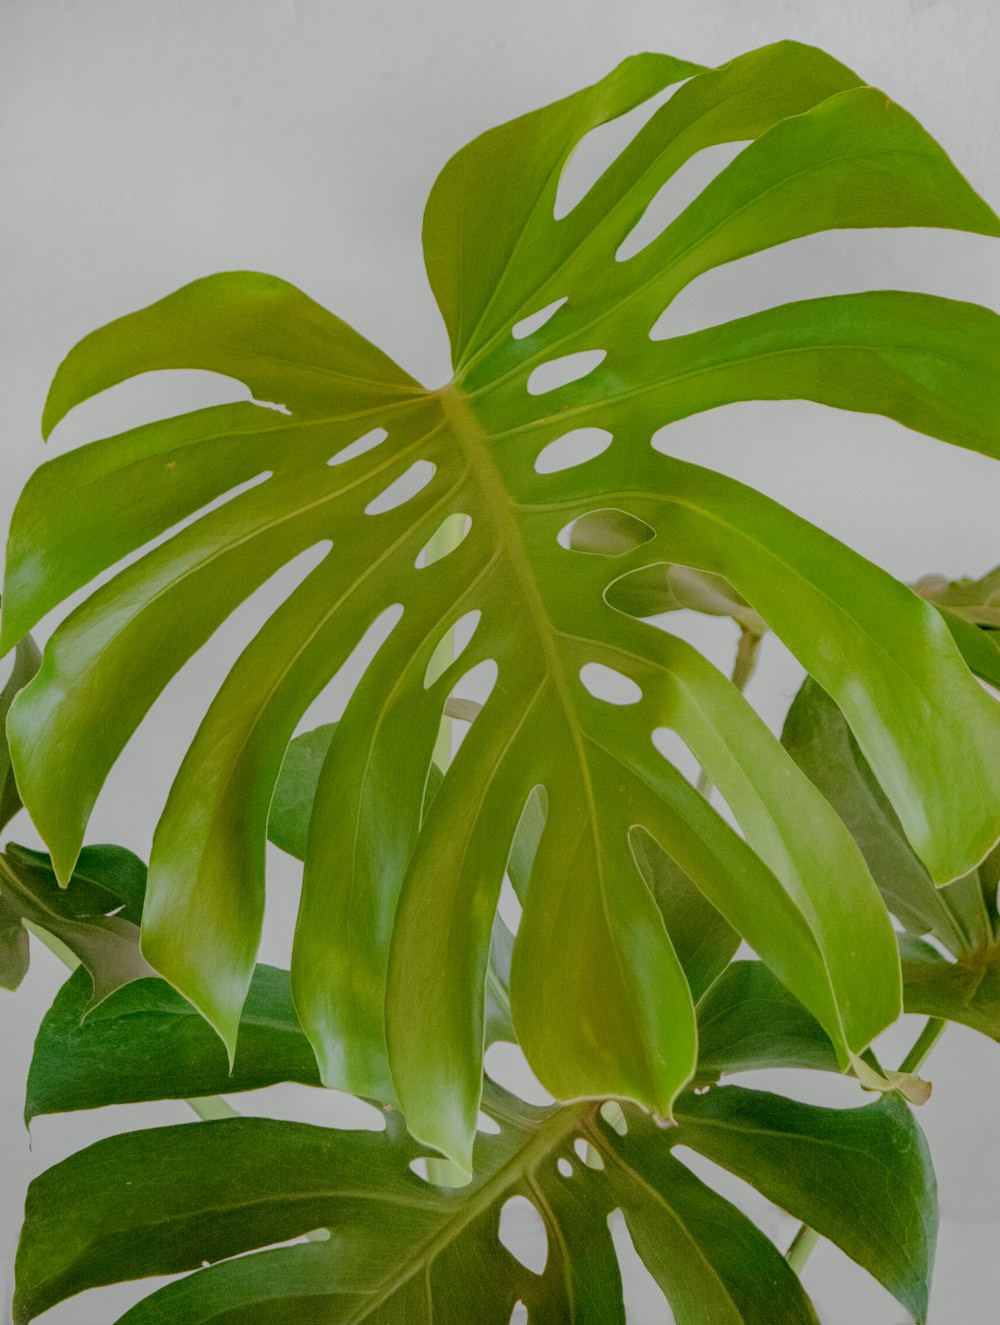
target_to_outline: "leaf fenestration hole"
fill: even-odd
[[[388,431],[380,426],[370,430],[352,442],[335,453],[326,463],[330,466],[337,466],[355,459],[374,449],[388,438]]]
[[[635,256],[660,236],[748,144],[744,141],[712,145],[698,151],[664,182],[650,201],[639,220],[626,236],[615,253],[616,262],[624,262]]]
[[[505,1202],[500,1213],[498,1239],[508,1252],[528,1270],[539,1276],[544,1273],[548,1251],[548,1242],[544,1221],[535,1206],[523,1195],[514,1195]]]
[[[654,538],[656,532],[647,522],[632,514],[618,508],[601,508],[574,519],[559,532],[557,540],[565,549],[591,555],[600,555],[614,557],[622,556]]]
[[[471,516],[464,513],[453,513],[445,517],[438,529],[418,555],[415,562],[416,568],[423,568],[435,564],[455,550],[466,538],[472,526]]]
[[[441,720],[442,726],[447,723],[450,733],[450,755],[454,757],[479,713],[489,698],[497,681],[498,665],[494,659],[485,659],[474,665],[456,682],[446,699]],[[460,712],[469,716],[458,716]]]
[[[511,330],[512,339],[521,340],[534,334],[549,322],[554,315],[567,301],[567,296],[563,296],[515,323]]]
[[[510,880],[509,876],[505,873],[501,887],[497,909],[501,919],[512,934],[517,935],[522,915],[523,908]]]
[[[672,1318],[665,1294],[655,1280],[636,1250],[621,1210],[616,1209],[609,1214],[607,1221],[614,1248],[621,1272],[626,1321],[631,1325],[644,1320],[668,1320]]]
[[[527,1103],[539,1106],[546,1106],[555,1103],[555,1099],[538,1080],[528,1063],[520,1046],[510,1041],[498,1040],[487,1046],[484,1057],[484,1069],[491,1080]]]
[[[404,610],[402,603],[395,603],[383,610],[368,626],[334,675],[305,711],[296,726],[295,734],[299,735],[328,722],[338,721],[343,715],[366,670],[402,618]]]
[[[660,754],[692,784],[696,783],[701,770],[699,762],[684,739],[673,728],[659,727],[652,732],[653,745]]]
[[[429,689],[453,663],[459,659],[471,640],[479,623],[482,613],[478,608],[462,615],[444,634],[432,654],[425,671],[424,688]]]
[[[628,1132],[628,1123],[620,1104],[613,1100],[607,1100],[601,1105],[600,1113],[605,1122],[620,1136],[625,1136]]]
[[[479,1132],[490,1135],[499,1135],[502,1130],[500,1126],[494,1119],[484,1112],[480,1110],[477,1116],[477,1122],[476,1127]]]
[[[425,459],[415,462],[402,474],[393,481],[365,507],[365,514],[373,516],[386,513],[408,502],[427,486],[435,475],[437,466],[432,462]]]
[[[586,1167],[599,1171],[604,1169],[604,1162],[601,1156],[594,1146],[583,1138],[577,1138],[573,1144],[573,1148],[579,1159]]]
[[[557,1169],[561,1176],[565,1178],[571,1178],[574,1174],[573,1164],[565,1157],[560,1157],[557,1162]]]
[[[513,1308],[509,1323],[509,1325],[528,1325],[529,1319],[529,1313],[523,1301],[518,1300]]]
[[[682,84],[674,84],[621,115],[592,129],[577,142],[562,169],[556,191],[553,210],[554,219],[558,221],[567,215],[581,202],[607,170],[623,153],[661,106],[671,99]]]
[[[526,388],[529,395],[537,396],[545,394],[584,378],[594,371],[605,358],[607,352],[602,349],[580,351],[555,358],[539,365],[529,374]]]
[[[613,434],[604,428],[586,427],[572,430],[545,445],[535,459],[534,468],[538,474],[551,474],[584,464],[604,453],[613,442]]]
[[[628,706],[639,702],[643,697],[643,692],[635,681],[614,669],[600,663],[591,662],[583,665],[580,670],[580,679],[585,688],[594,698],[616,706]]]

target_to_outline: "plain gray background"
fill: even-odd
[[[1000,23],[994,0],[845,0],[833,6],[794,0],[647,0],[610,4],[587,0],[479,4],[472,0],[328,0],[1,0],[0,43],[3,299],[0,308],[4,402],[2,521],[5,525],[22,482],[45,456],[37,426],[47,385],[62,354],[86,331],[209,271],[250,267],[284,276],[345,318],[432,386],[448,379],[446,343],[423,273],[419,242],[421,207],[435,175],[450,154],[478,132],[592,81],[627,54],[651,48],[713,65],[763,43],[790,36],[824,46],[917,115],[994,207],[1000,203],[996,132],[1000,109],[995,63]],[[1000,560],[1000,466],[878,420],[791,404],[734,406],[674,427],[672,448],[754,484],[847,541],[906,580],[929,571],[978,575]],[[994,1122],[1000,1091],[1000,1049],[954,1027],[930,1060],[935,1096],[921,1114],[937,1162],[943,1219],[931,1321],[988,1325],[1000,1299],[1000,1147]],[[671,314],[678,332],[801,296],[875,287],[924,289],[1000,307],[997,243],[968,236],[894,233],[815,237],[708,275],[685,292]],[[4,1132],[0,1224],[0,1321],[10,1297],[10,1267],[25,1185],[34,1173],[101,1135],[190,1118],[181,1102],[39,1119],[29,1140],[19,1121],[24,1077],[36,1024],[63,977],[57,962],[36,945],[33,968],[18,996],[3,994],[0,1107]],[[212,688],[289,581],[266,585],[168,690],[119,764],[94,815],[89,840],[123,842],[146,856],[157,809]],[[79,409],[49,444],[54,453],[157,415],[246,394],[220,379],[188,372],[146,378]],[[861,1271],[824,1245],[805,1273],[825,1325],[897,1325],[905,1313]],[[344,1124],[365,1112],[330,1094],[280,1088],[241,1099],[242,1110]],[[749,695],[776,726],[797,684],[798,670],[772,639]],[[286,964],[298,881],[276,852],[264,958]],[[103,1325],[142,1293],[125,1288],[90,1293],[51,1311],[45,1322]],[[758,1083],[848,1105],[862,1098],[847,1082],[813,1082],[791,1075]],[[667,1321],[664,1304],[634,1266],[628,1277],[634,1325]],[[729,1182],[731,1190],[784,1246],[794,1223]],[[727,666],[732,634],[719,622],[689,628],[719,665]],[[908,1024],[891,1033],[884,1059],[897,1061],[917,1028]],[[15,837],[35,843],[31,826],[18,820]],[[702,162],[686,186],[709,177]]]

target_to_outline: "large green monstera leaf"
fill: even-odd
[[[816,1315],[790,1266],[753,1223],[684,1165],[685,1146],[724,1166],[830,1239],[890,1290],[918,1321],[924,1320],[937,1225],[936,1186],[925,1142],[905,1101],[893,1094],[856,1109],[818,1108],[742,1087],[714,1085],[719,1073],[790,1064],[837,1069],[836,1059],[822,1030],[758,961],[732,964],[699,1007],[703,1085],[677,1099],[674,1127],[660,1128],[638,1110],[590,1101],[537,1109],[487,1081],[480,1115],[475,1180],[457,1189],[439,1187],[420,1172],[421,1150],[389,1108],[384,1132],[334,1130],[260,1118],[152,1129],[104,1140],[55,1166],[31,1184],[18,1256],[15,1318],[21,1323],[83,1289],[191,1268],[198,1272],[154,1293],[122,1316],[122,1325],[221,1325],[225,1322],[492,1322],[507,1325],[519,1300],[535,1325],[612,1325],[624,1322],[623,1289],[608,1216],[618,1210],[638,1253],[670,1302],[678,1325],[815,1325]],[[292,1010],[288,972],[258,966],[241,1026],[233,1077],[222,1044],[203,1020],[161,980],[135,981],[84,1021],[88,975],[78,971],[65,985],[40,1029],[29,1079],[26,1116],[190,1093],[246,1091],[283,1079],[317,1084],[315,1060]],[[535,1233],[512,1245],[508,1219],[531,1216]],[[243,1255],[306,1233],[311,1241]]]
[[[164,685],[256,586],[308,548],[327,552],[237,659],[185,756],[154,838],[144,921],[144,955],[234,1045],[261,929],[266,815],[283,755],[302,715],[376,621],[385,635],[328,744],[309,830],[293,963],[294,1000],[327,1084],[401,1106],[414,1136],[469,1168],[481,1085],[484,986],[493,917],[512,841],[526,804],[545,811],[512,960],[514,1029],[536,1074],[559,1100],[619,1096],[665,1118],[696,1065],[692,996],[648,877],[652,842],[694,883],[824,1027],[845,1067],[900,1010],[900,974],[891,923],[859,849],[832,809],[726,678],[683,641],[611,605],[609,587],[663,563],[723,576],[837,702],[930,878],[942,885],[978,865],[1000,831],[1000,719],[932,606],[827,535],[746,486],[655,449],[652,435],[669,422],[736,400],[797,398],[886,415],[929,435],[993,454],[998,450],[1000,319],[985,309],[918,294],[878,291],[792,303],[693,334],[661,338],[654,325],[676,294],[707,270],[809,233],[836,227],[935,226],[1000,235],[1000,222],[910,116],[837,62],[810,48],[782,43],[710,71],[663,55],[635,56],[594,86],[480,137],[445,166],[427,205],[423,240],[429,276],[452,341],[454,380],[428,391],[345,324],[279,279],[245,272],[212,276],[86,337],[59,368],[45,413],[46,433],[79,402],[140,372],[178,368],[206,369],[245,382],[257,401],[205,409],[92,444],[41,467],[19,502],[10,542],[2,637],[9,648],[44,614],[153,539],[159,540],[76,606],[50,638],[39,674],[13,704],[9,734],[19,789],[63,879],[70,875],[92,805],[113,762]],[[577,205],[555,214],[562,167],[587,132],[681,82]],[[623,249],[664,183],[702,148],[750,140],[733,162],[655,238]],[[465,674],[490,663],[496,680],[432,800],[424,793],[446,703]],[[731,808],[737,833],[653,743],[666,731],[681,737]],[[587,521],[618,532],[605,551],[589,551]],[[451,662],[441,653],[457,624],[472,638]]]

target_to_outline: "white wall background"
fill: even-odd
[[[0,5],[0,164],[5,202],[0,227],[4,272],[0,341],[4,410],[0,520],[5,526],[21,483],[45,456],[37,426],[47,385],[59,358],[85,331],[205,273],[230,267],[281,274],[341,315],[432,386],[449,377],[445,340],[423,273],[419,243],[421,207],[436,172],[453,151],[485,128],[592,81],[629,53],[652,48],[711,64],[785,36],[820,44],[920,117],[994,207],[1000,205],[996,61],[1000,15],[993,0],[840,0],[835,6],[799,0],[547,0],[360,0],[1,0]],[[845,539],[904,579],[929,571],[979,574],[1000,560],[1000,467],[877,420],[786,404],[734,406],[675,427],[675,448],[754,484]],[[988,1325],[1000,1299],[1000,1146],[994,1122],[1000,1091],[1000,1049],[953,1027],[931,1061],[936,1095],[921,1116],[938,1164],[944,1218],[931,1321]],[[678,331],[804,295],[877,287],[924,289],[1000,306],[1000,247],[977,237],[914,233],[820,236],[737,264],[696,282],[673,310]],[[36,1024],[63,977],[55,960],[37,946],[32,971],[18,996],[3,994],[0,1033],[3,1180],[0,1202],[0,1321],[9,1300],[11,1262],[25,1184],[33,1174],[100,1135],[187,1118],[181,1103],[39,1119],[30,1140],[19,1123],[24,1078]],[[156,811],[208,694],[281,586],[273,586],[240,611],[199,664],[175,681],[116,770],[92,822],[90,841],[119,841],[146,855]],[[79,410],[49,444],[54,453],[156,415],[245,394],[203,374],[179,374],[132,383]],[[899,1325],[903,1311],[840,1254],[822,1246],[805,1274],[826,1325]],[[750,695],[776,724],[797,683],[796,669],[772,640]],[[264,959],[286,963],[296,887],[293,871],[277,857]],[[88,1294],[51,1311],[46,1322],[103,1325],[142,1293],[115,1288]],[[243,1100],[242,1108],[332,1122],[339,1103],[319,1092],[278,1091]],[[639,1278],[631,1291],[634,1325],[668,1320],[662,1304]],[[731,637],[719,628],[700,635],[710,655],[725,666]],[[792,1221],[765,1208],[764,1223],[784,1246]],[[885,1060],[899,1058],[915,1027],[895,1031]],[[838,1103],[858,1102],[850,1085],[836,1082]],[[813,1087],[791,1077],[782,1086],[820,1098]],[[19,820],[17,837],[37,840]]]

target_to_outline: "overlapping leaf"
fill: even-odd
[[[287,413],[248,403],[208,409],[94,444],[45,466],[24,492],[12,529],[4,619],[6,644],[99,573],[190,515],[200,514],[97,589],[53,634],[40,673],[12,710],[12,745],[23,795],[65,879],[105,774],[164,684],[257,585],[305,549],[333,545],[237,660],[183,761],[155,837],[144,926],[145,954],[234,1044],[260,931],[266,816],[282,756],[302,714],[377,619],[396,622],[359,683],[329,745],[310,822],[292,976],[296,1003],[327,1083],[402,1105],[413,1134],[468,1166],[480,1090],[484,984],[497,894],[523,806],[542,786],[546,813],[512,959],[514,1026],[535,1071],[558,1098],[621,1096],[665,1116],[696,1065],[695,1017],[687,980],[639,858],[647,836],[697,885],[820,1022],[846,1064],[899,1010],[899,976],[892,930],[862,857],[838,818],[728,683],[686,645],[616,610],[607,591],[663,562],[725,578],[839,703],[916,851],[937,883],[967,872],[992,847],[1000,820],[1000,723],[934,608],[841,545],[743,485],[654,451],[650,436],[667,422],[737,399],[798,397],[886,415],[935,437],[995,453],[1000,410],[994,375],[1000,320],[987,310],[911,293],[875,292],[795,303],[691,335],[655,340],[648,333],[676,293],[706,270],[826,227],[936,225],[997,235],[999,222],[911,117],[821,52],[782,43],[710,72],[659,55],[632,58],[595,86],[483,136],[449,162],[428,200],[424,234],[427,269],[452,340],[455,381],[428,392],[347,326],[280,280],[241,272],[207,279],[85,338],[60,368],[46,409],[46,430],[82,400],[139,372],[189,366],[227,374]],[[554,212],[563,164],[588,131],[686,78],[581,201],[559,220]],[[751,145],[660,235],[622,262],[616,254],[662,186],[699,149],[749,139]],[[432,802],[425,793],[446,698],[465,672],[492,661],[498,677]],[[614,556],[564,547],[557,538],[570,522],[612,509],[642,523],[646,540]],[[743,831],[738,837],[652,745],[659,728],[680,734],[728,802]],[[612,445],[589,463],[553,473],[537,457],[578,428],[602,429]],[[639,692],[624,708],[594,697],[580,678],[590,663],[623,675]],[[472,642],[432,681],[427,668],[453,624],[478,612]],[[469,516],[468,536],[448,556],[420,557],[445,519]],[[549,391],[534,369],[581,353],[592,371]],[[521,336],[522,319],[559,303],[548,322]]]
[[[537,1325],[624,1322],[620,1275],[607,1223],[609,1211],[620,1208],[637,1249],[669,1300],[679,1325],[760,1325],[776,1320],[815,1325],[813,1310],[787,1263],[752,1223],[671,1155],[672,1145],[689,1145],[734,1170],[833,1238],[923,1319],[936,1224],[933,1176],[923,1141],[904,1103],[887,1099],[853,1111],[819,1109],[729,1087],[678,1103],[678,1127],[664,1131],[634,1110],[610,1127],[592,1103],[540,1111],[490,1085],[483,1105],[500,1130],[477,1139],[477,1177],[460,1190],[431,1186],[408,1169],[420,1152],[391,1115],[387,1133],[350,1133],[254,1118],[143,1131],[102,1141],[48,1171],[31,1186],[18,1263],[17,1321],[26,1322],[50,1305],[92,1286],[206,1266],[149,1297],[122,1317],[122,1325],[219,1325],[225,1321],[427,1322],[508,1321],[519,1299]],[[501,1208],[515,1194],[531,1202],[546,1231],[547,1257],[543,1273],[530,1271],[497,1240]],[[239,1254],[318,1229],[328,1229],[329,1238],[247,1256]],[[588,1163],[579,1162],[578,1144],[589,1143]]]
[[[973,872],[943,889],[936,889],[923,866],[906,843],[897,820],[835,704],[811,680],[804,683],[788,714],[782,739],[796,761],[835,806],[860,845],[888,906],[908,932],[900,936],[905,1010],[961,1023],[1000,1041],[1000,918],[997,907],[1000,850],[995,849]],[[920,936],[930,935],[951,955],[951,961]]]
[[[0,858],[0,961],[4,987],[15,988],[27,971],[29,956],[25,921],[47,933],[67,950],[67,958],[81,963],[86,972],[81,1016],[92,1010],[123,986],[155,975],[140,951],[139,929],[147,869],[131,851],[114,845],[92,845],[81,850],[67,887],[60,888],[47,855],[10,843]]]

